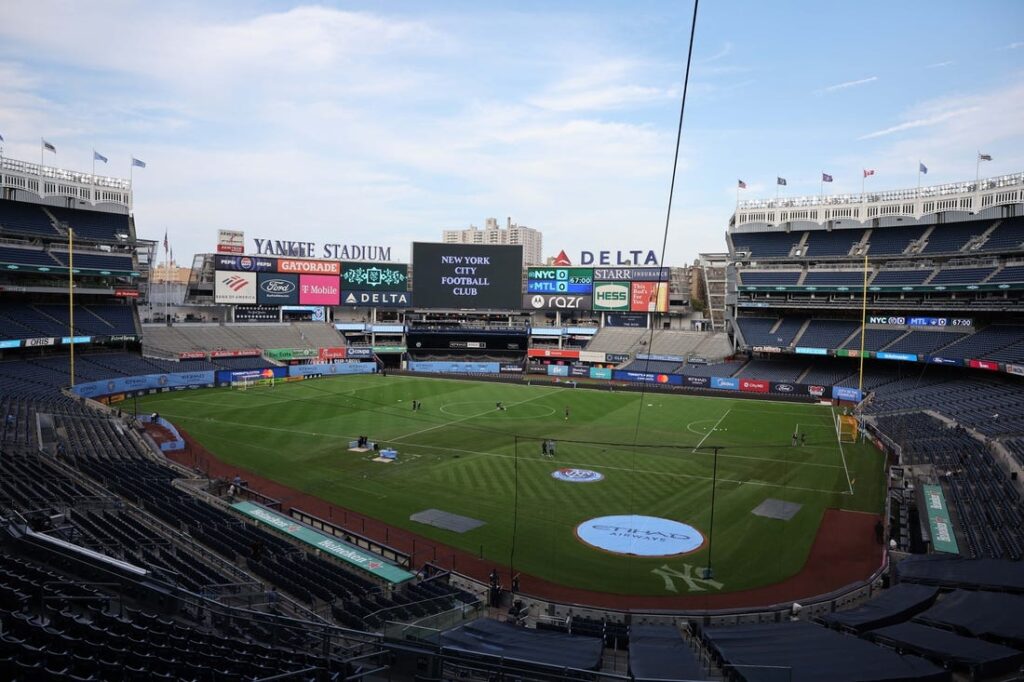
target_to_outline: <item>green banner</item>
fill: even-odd
[[[947,507],[941,487],[937,485],[929,485],[925,484],[923,490],[932,540],[932,546],[935,551],[958,554],[959,550],[953,531],[952,525],[949,519]]]
[[[414,578],[413,574],[387,562],[379,556],[369,554],[350,544],[315,530],[259,505],[248,502],[240,502],[232,505],[234,509],[254,519],[358,568],[393,584],[398,584]]]
[[[398,345],[379,345],[377,346],[373,346],[373,352],[377,354],[388,353],[404,353],[408,349],[404,346]]]
[[[318,358],[318,349],[308,348],[283,348],[281,349],[269,349],[265,351],[265,355],[270,358],[275,360],[284,361],[295,359]]]

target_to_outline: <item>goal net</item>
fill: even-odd
[[[856,417],[848,415],[837,415],[837,434],[840,442],[856,442],[859,431],[859,424]]]
[[[274,377],[269,378],[249,378],[241,379],[232,383],[232,386],[237,389],[243,391],[260,386],[274,386]]]

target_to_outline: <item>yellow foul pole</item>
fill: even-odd
[[[864,258],[862,300],[862,309],[861,332],[859,362],[859,372],[858,389],[863,395],[863,375],[865,347],[866,325],[867,294],[868,276],[868,257],[865,252]]]
[[[70,385],[72,389],[75,384],[74,353],[75,341],[74,323],[73,276],[73,228],[68,227],[68,275],[69,297],[69,323],[70,351]]]

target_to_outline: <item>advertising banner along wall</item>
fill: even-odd
[[[240,304],[255,304],[257,300],[257,282],[256,273],[223,271],[215,271],[215,303]]]

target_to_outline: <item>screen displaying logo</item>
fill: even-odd
[[[407,265],[384,265],[369,263],[352,263],[344,262],[342,266],[342,273],[341,278],[345,289],[388,291],[405,291],[407,287]]]
[[[656,517],[637,515],[614,515],[591,519],[578,525],[576,529],[576,536],[586,544],[599,549],[617,554],[648,557],[662,557],[686,554],[700,549],[704,543],[704,536],[692,526],[676,521]]]
[[[252,273],[217,271],[215,275],[215,303],[257,303],[256,273]]]
[[[568,468],[562,468],[552,472],[551,476],[557,480],[572,483],[582,483],[597,482],[604,479],[604,475],[598,472],[586,469]]]
[[[298,291],[299,279],[298,275],[259,274],[258,281],[257,304],[291,306],[299,303],[299,295]]]
[[[269,294],[287,295],[295,291],[296,287],[295,283],[290,281],[275,278],[263,281],[260,285],[261,290]]]
[[[320,305],[338,305],[340,298],[340,289],[338,277],[318,275],[301,275],[299,281],[299,303],[305,305],[309,304]]]
[[[592,298],[591,296],[528,294],[523,297],[523,308],[528,309],[532,308],[537,310],[544,309],[583,310],[591,310]]]
[[[609,282],[595,284],[594,289],[594,310],[627,311],[630,309],[630,287],[628,283],[624,282]]]
[[[236,292],[240,291],[250,284],[244,277],[233,275],[222,280],[224,284],[232,290]]]

